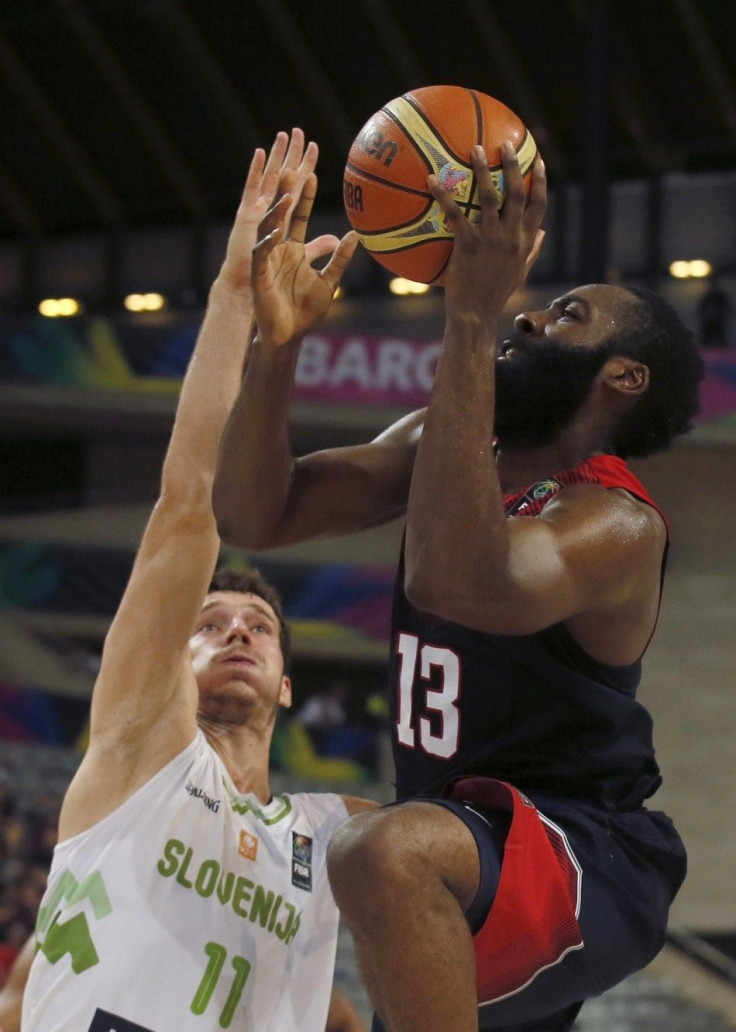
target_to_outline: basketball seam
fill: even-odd
[[[388,255],[395,254],[423,246],[447,244],[452,244],[452,239],[447,237],[433,237],[428,239],[426,238],[410,241],[404,245],[400,245],[387,250],[383,250],[379,252],[371,252],[371,254]],[[360,237],[375,235],[368,232],[356,231]],[[436,279],[436,275],[432,280]]]
[[[451,148],[442,134],[421,108],[421,107],[414,102],[409,95],[404,95],[404,100],[414,109],[417,114],[442,144],[448,153],[458,164],[464,168],[468,167],[465,160],[457,154],[455,150]],[[402,129],[415,146],[414,142],[412,137],[408,136],[408,129],[396,118],[392,118]],[[422,154],[423,160],[427,163]],[[430,172],[432,169],[429,164]]]
[[[414,138],[407,127],[387,108],[381,109],[401,130],[403,135],[410,143],[430,173],[433,173],[433,167],[424,153],[417,144]],[[426,118],[422,115],[423,121],[428,125]],[[412,106],[409,100],[408,97],[403,97]],[[420,115],[422,111],[417,111]],[[440,140],[439,134],[436,134]]]
[[[397,182],[387,178],[383,178],[373,173],[367,171],[348,160],[346,164],[346,168],[355,174],[366,178],[370,180],[416,196],[432,199],[431,195],[426,191],[421,191]]]

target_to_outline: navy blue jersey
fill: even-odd
[[[632,810],[654,793],[661,779],[654,757],[651,716],[635,698],[641,672],[640,663],[614,667],[597,662],[580,648],[561,624],[524,637],[488,634],[442,620],[415,609],[405,598],[403,548],[394,597],[390,692],[398,799],[439,794],[448,781],[460,775],[480,774],[510,782],[534,799],[537,793],[586,801],[605,810]],[[553,496],[570,483],[597,482],[609,487],[623,487],[649,504],[655,504],[619,458],[598,456],[506,499],[507,514],[535,517]]]
[[[663,945],[669,907],[686,874],[685,849],[669,817],[642,805],[662,782],[654,754],[651,717],[636,698],[642,665],[608,666],[589,657],[560,623],[526,637],[486,634],[419,612],[405,599],[403,548],[394,597],[390,695],[398,798],[451,796],[493,814],[502,808],[495,797],[510,785],[519,790],[507,846],[521,813],[537,831],[538,853],[529,839],[504,849],[499,886],[483,928],[474,933],[480,1028],[516,1032],[532,1029],[569,1029],[583,999],[600,993],[647,964]],[[619,458],[598,456],[505,499],[507,516],[534,518],[567,485],[589,482],[624,489],[649,504],[655,504]],[[576,890],[570,894],[571,912],[540,902],[547,876],[555,887],[561,841],[572,864],[563,870],[577,872]],[[520,966],[508,975],[516,989],[497,983],[512,961]],[[549,828],[557,829],[557,847],[549,834]],[[531,910],[532,921],[519,920]]]

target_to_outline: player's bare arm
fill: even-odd
[[[508,144],[502,150],[506,190],[503,208],[498,212],[498,198],[482,149],[474,148],[473,159],[482,210],[479,224],[471,224],[433,176],[428,183],[453,229],[455,244],[446,275],[446,326],[423,434],[419,444],[409,500],[406,546],[407,594],[417,607],[437,612],[437,596],[451,580],[458,559],[466,570],[474,565],[476,557],[467,553],[482,530],[490,576],[509,567],[509,548],[502,494],[495,463],[492,434],[495,399],[495,349],[500,316],[511,292],[522,282],[534,250],[546,204],[546,186],[543,167],[538,158],[529,200],[514,151]]]
[[[612,491],[594,484],[567,488],[534,519],[522,516],[506,518],[502,533],[503,557],[489,535],[466,534],[466,547],[456,555],[456,565],[446,570],[431,599],[425,596],[428,609],[460,624],[490,633],[529,634],[563,621],[576,639],[593,657],[616,666],[636,661],[643,652],[655,626],[659,605],[661,567],[666,540],[664,521],[654,509],[621,490]]]
[[[292,453],[288,429],[289,396],[303,335],[326,316],[339,279],[358,242],[355,233],[346,234],[325,269],[315,270],[306,259],[303,244],[295,232],[285,241],[285,208],[281,201],[264,217],[254,253],[253,270],[254,300],[258,332],[252,346],[241,389],[223,436],[212,502],[222,539],[245,548],[266,549],[325,534],[359,530],[403,515],[423,413],[410,414],[367,445],[327,450],[297,459]],[[309,185],[313,199],[316,182]]]
[[[490,177],[476,154],[483,214],[479,227],[470,225],[440,187],[434,189],[457,233],[447,284],[447,325],[443,349],[412,483],[407,534],[407,593],[417,606],[464,625],[493,633],[525,634],[562,621],[596,658],[613,663],[632,662],[642,653],[656,621],[665,527],[654,510],[622,492],[612,492],[591,485],[566,490],[538,519],[506,518],[501,484],[490,432],[495,402],[495,343],[499,316],[508,294],[520,280],[535,246],[545,202],[544,175],[538,165],[528,200],[516,159],[508,150],[503,160],[508,192],[499,216]],[[600,372],[600,390],[622,379],[619,360]],[[569,442],[570,466],[580,459]],[[443,483],[443,493],[437,498],[436,483]]]
[[[272,201],[285,163],[303,183],[317,159],[316,145],[304,149],[304,135],[298,130],[291,137],[280,133],[268,157],[260,148],[253,158],[220,273],[211,290],[207,312],[183,383],[172,434],[163,467],[160,495],[146,528],[123,599],[106,638],[100,671],[92,698],[89,748],[66,796],[60,819],[60,840],[80,832],[110,812],[182,749],[196,735],[197,689],[189,661],[188,643],[216,562],[219,542],[210,501],[220,435],[237,391],[250,336],[251,321],[250,261],[257,225]]]
[[[32,935],[26,942],[16,958],[0,993],[0,1032],[20,1032],[21,1013],[23,996],[33,958],[35,954],[35,941]]]

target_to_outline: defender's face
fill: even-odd
[[[200,692],[200,704],[205,708],[216,698],[230,697],[261,702],[276,709],[280,705],[290,706],[291,697],[290,679],[285,676],[280,641],[280,623],[272,607],[258,595],[229,591],[216,591],[207,596],[190,642],[190,651],[193,668]]]

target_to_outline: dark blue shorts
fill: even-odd
[[[668,907],[684,871],[680,840],[646,811],[617,816],[625,832],[608,825],[604,816],[585,813],[585,808],[570,805],[570,821],[563,804],[559,822],[538,809],[524,794],[505,783],[485,778],[464,778],[451,787],[450,798],[429,800],[452,810],[469,828],[477,844],[481,869],[479,890],[466,916],[474,938],[479,1009],[479,1028],[507,1032],[568,1032],[585,999],[598,995],[653,959],[663,942]],[[627,839],[630,828],[660,850],[632,850]]]

